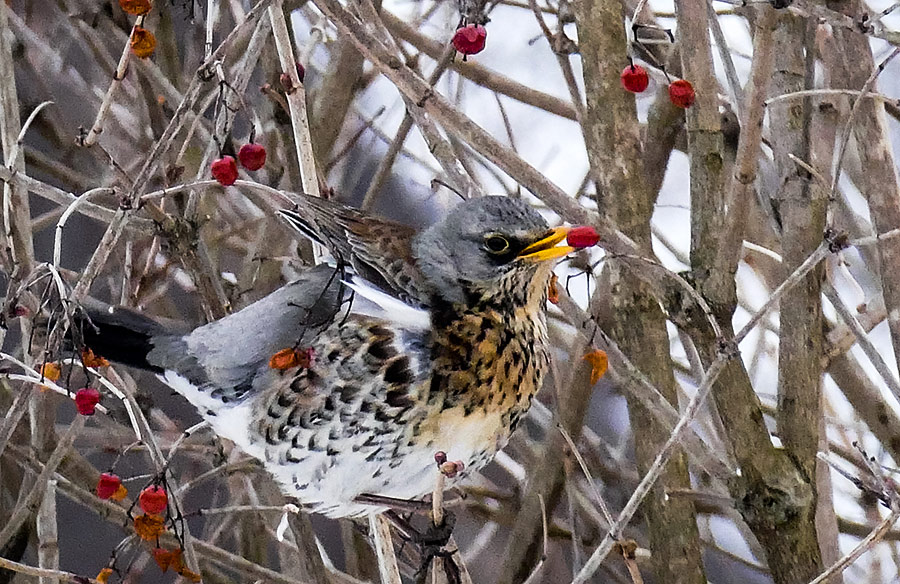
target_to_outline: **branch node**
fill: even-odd
[[[733,340],[722,338],[717,340],[717,357],[726,360],[734,359],[740,356],[740,351],[737,343]]]
[[[416,106],[422,109],[429,98],[433,97],[434,91],[430,88],[425,91],[420,99],[416,102]]]
[[[831,253],[837,253],[850,246],[849,234],[845,231],[841,231],[831,228],[827,228],[824,233],[824,239],[828,244],[828,248]]]

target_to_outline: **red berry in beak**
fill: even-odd
[[[581,226],[570,229],[567,235],[567,243],[571,246],[580,249],[596,245],[599,241],[600,237],[593,227],[589,226]]]

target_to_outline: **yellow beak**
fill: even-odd
[[[569,228],[563,227],[558,227],[553,229],[543,238],[531,244],[525,248],[519,253],[518,257],[530,262],[541,262],[556,259],[564,256],[576,250],[570,246],[556,246],[556,244],[564,240],[569,232]]]

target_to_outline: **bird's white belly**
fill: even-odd
[[[266,466],[279,482],[287,495],[297,497],[302,503],[310,505],[312,511],[334,516],[363,515],[380,509],[372,506],[353,502],[361,493],[403,499],[419,499],[433,491],[438,474],[434,455],[441,450],[446,454],[447,460],[463,462],[466,468],[462,474],[447,481],[451,483],[464,478],[468,471],[475,471],[484,466],[505,443],[508,436],[496,434],[500,424],[500,414],[463,416],[454,410],[450,410],[439,417],[440,422],[424,441],[401,447],[396,457],[382,460],[367,460],[370,451],[352,452],[349,443],[346,448],[335,445],[341,452],[337,456],[322,452],[311,452],[300,462],[274,463],[270,459]],[[433,442],[430,446],[424,447],[424,442]]]
[[[328,437],[330,431],[342,428],[339,419],[310,431],[303,431],[302,444],[315,434],[318,444],[326,444],[335,451],[307,449],[296,451],[287,442],[272,446],[250,436],[248,423],[254,416],[253,399],[226,407],[177,373],[168,371],[159,377],[197,407],[217,435],[229,439],[250,456],[258,459],[280,484],[284,493],[297,499],[312,511],[336,517],[365,515],[380,508],[353,502],[360,494],[368,494],[403,499],[419,499],[433,491],[438,471],[434,456],[438,452],[445,452],[447,460],[464,462],[465,471],[450,482],[462,479],[468,473],[481,469],[507,441],[508,434],[499,411],[464,414],[463,407],[455,407],[427,417],[414,436],[405,435],[411,426],[396,426],[396,434],[382,434],[376,445],[363,446],[367,433],[334,440]],[[287,453],[301,458],[287,461]],[[377,449],[381,456],[371,458]]]

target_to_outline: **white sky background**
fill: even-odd
[[[529,10],[500,6],[491,14],[485,51],[470,58],[525,85],[568,100],[569,94],[556,60]],[[508,98],[500,96],[514,131],[515,145],[520,155],[570,194],[576,192],[589,167],[579,125]],[[688,253],[690,236],[688,160],[683,153],[673,152],[652,223],[684,256]],[[454,71],[444,75],[437,88],[447,97],[458,96],[463,112],[502,141],[508,143],[507,134],[493,92],[462,80]],[[757,347],[766,347],[753,380],[764,403],[775,405],[777,381],[777,334],[758,329],[740,345],[748,366]],[[403,119],[404,107],[394,86],[381,76],[370,87],[360,105],[362,117],[371,119],[382,106],[388,108],[376,124],[385,134],[392,137]],[[399,155],[393,172],[416,184],[423,197],[429,196],[431,179],[442,174],[415,128],[406,141],[406,147],[428,162],[428,167]],[[879,446],[854,418],[852,409],[830,379],[826,379],[825,389],[836,420],[845,426],[844,431],[859,439],[870,455],[881,456],[886,464],[894,464],[879,451]],[[734,65],[743,84],[749,72],[749,56],[752,46],[744,19],[725,15],[719,19],[730,47]],[[759,308],[770,292],[749,268],[742,266],[738,274],[739,295],[747,307]],[[459,19],[454,2],[445,2],[422,30],[434,39],[449,39]],[[847,480],[833,473],[839,515],[863,522],[866,518],[856,503],[858,492]],[[723,547],[748,559],[752,557],[740,535],[727,520],[716,519],[709,521],[714,536]],[[900,96],[900,58],[889,64],[879,80],[878,91],[891,96]],[[893,372],[897,373],[886,323],[882,323],[869,334]],[[384,6],[399,17],[412,18],[424,5],[408,0],[385,0]],[[900,406],[857,346],[853,351],[894,409],[900,411]],[[863,200],[846,178],[839,183],[859,215],[868,219],[868,212]],[[841,276],[832,281],[850,307],[860,303],[859,293]],[[847,583],[868,574],[874,554],[867,554],[845,573]],[[898,581],[894,564],[884,545],[877,555],[883,567],[884,582]],[[666,266],[678,272],[687,268],[657,241],[654,249]],[[637,98],[639,114],[643,121],[656,84],[665,82],[656,74],[649,90]],[[484,171],[479,178],[489,192],[503,192],[506,188]],[[866,275],[857,254],[851,249],[844,254],[853,273]],[[860,279],[867,301],[878,296],[871,277]],[[302,17],[295,15],[299,43],[306,42],[308,26]],[[369,133],[360,143],[382,152],[387,146]],[[675,9],[671,1],[650,1],[651,6],[659,12],[670,13]],[[890,51],[884,42],[872,41],[877,63]],[[900,30],[900,10],[882,20],[891,29]],[[314,54],[312,66],[320,68],[327,64],[327,55],[321,48]],[[718,49],[714,47],[714,57],[722,88],[727,88]],[[672,327],[673,355],[683,363],[685,357]],[[894,150],[900,149],[900,132],[895,121],[890,120]],[[735,327],[743,326],[750,314],[740,308],[735,318]],[[881,10],[893,4],[891,0],[869,1],[872,10]],[[841,540],[842,553],[848,551],[859,541],[849,537]],[[581,83],[580,59],[571,59],[576,78]],[[777,312],[767,318],[769,328],[778,331]],[[441,200],[450,205],[455,198],[442,189]],[[834,321],[835,313],[826,300],[826,316]],[[583,284],[572,288],[585,301]],[[577,38],[574,25],[565,28],[570,37]],[[546,15],[549,27],[555,29],[554,17]],[[674,28],[674,19],[661,19],[665,25]],[[838,430],[831,426],[829,435],[838,438]],[[424,59],[428,73],[434,62]],[[684,386],[685,391],[692,395],[694,387]],[[557,272],[563,278],[566,271],[561,267]],[[716,8],[725,9],[729,6],[717,3]]]

